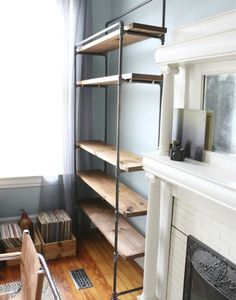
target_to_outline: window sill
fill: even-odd
[[[10,178],[0,178],[0,189],[16,188],[33,187],[41,186],[43,177],[41,176],[31,176],[33,177],[28,177]]]

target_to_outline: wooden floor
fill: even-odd
[[[84,300],[111,300],[113,277],[113,259],[112,257],[113,249],[100,233],[96,232],[92,232],[81,237],[78,241],[78,251],[76,257],[65,258],[48,261],[48,265],[51,273],[56,283],[62,299],[67,300],[79,299]],[[118,291],[121,291],[138,287],[142,285],[142,269],[133,261],[129,262],[119,258],[118,285]],[[81,290],[76,289],[68,271],[78,268],[84,268],[93,285],[92,288]],[[19,280],[19,271],[18,267],[9,267],[7,268],[0,269],[0,284],[2,283]],[[141,294],[141,291],[130,294],[128,294],[118,297],[122,300],[131,300],[136,299],[137,295]]]

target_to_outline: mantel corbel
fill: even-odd
[[[161,72],[163,75],[163,83],[162,98],[161,115],[160,130],[160,134],[159,153],[162,154],[167,155],[169,150],[169,146],[171,142],[172,132],[173,111],[174,93],[174,75],[179,73],[179,69],[177,64],[173,65],[164,64],[166,65],[161,65]]]

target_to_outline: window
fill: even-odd
[[[219,152],[223,153],[236,154],[236,74],[232,74],[227,74],[211,75],[205,76],[204,106],[204,109],[212,111],[213,115],[213,140],[212,151]]]
[[[54,175],[62,173],[62,123],[63,117],[61,89],[62,83],[63,61],[62,18],[55,0],[23,0],[0,1],[0,37],[1,41],[0,72],[0,177],[17,177],[41,175]]]
[[[220,133],[214,124],[217,117],[213,115],[213,120],[212,125],[213,125],[211,146],[213,146],[213,151],[205,151],[204,156],[206,162],[216,166],[222,167],[223,164],[225,168],[234,169],[236,161],[234,148],[235,142],[235,125],[235,97],[234,81],[236,69],[236,60],[221,60],[223,61],[216,62],[193,64],[188,67],[189,81],[189,88],[187,94],[188,99],[187,101],[187,107],[191,109],[206,109],[213,113],[214,107],[210,103],[213,99],[213,95],[207,94],[206,90],[210,88],[216,78],[222,82],[217,84],[218,93],[215,89],[215,92],[218,96],[218,101],[216,98],[214,103],[218,102],[219,105],[225,101],[224,96],[219,94],[225,89],[224,84],[224,80],[226,76],[230,75],[232,85],[231,87],[231,91],[227,90],[232,96],[230,101],[232,106],[230,110],[230,114],[226,117],[224,121],[228,122],[228,126],[230,122],[232,131],[231,133],[227,132],[230,137],[224,148],[219,149],[220,145],[217,144],[216,134],[219,140]],[[222,129],[223,131],[226,125],[225,123]],[[207,105],[206,102],[206,98],[208,97]]]

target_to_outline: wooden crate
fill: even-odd
[[[47,260],[59,258],[72,256],[76,255],[76,238],[71,233],[71,239],[69,240],[61,241],[57,242],[47,243],[44,242],[42,237],[38,228],[36,228],[38,236],[39,236],[41,243],[42,253],[45,259]]]
[[[35,229],[34,232],[34,242],[35,248],[38,253],[41,253],[41,242],[39,237]],[[6,265],[9,266],[14,266],[19,264],[20,262],[20,260],[8,260],[10,261],[6,261]],[[8,253],[16,252],[21,251],[21,247],[17,247],[15,248],[5,249],[5,252]]]

